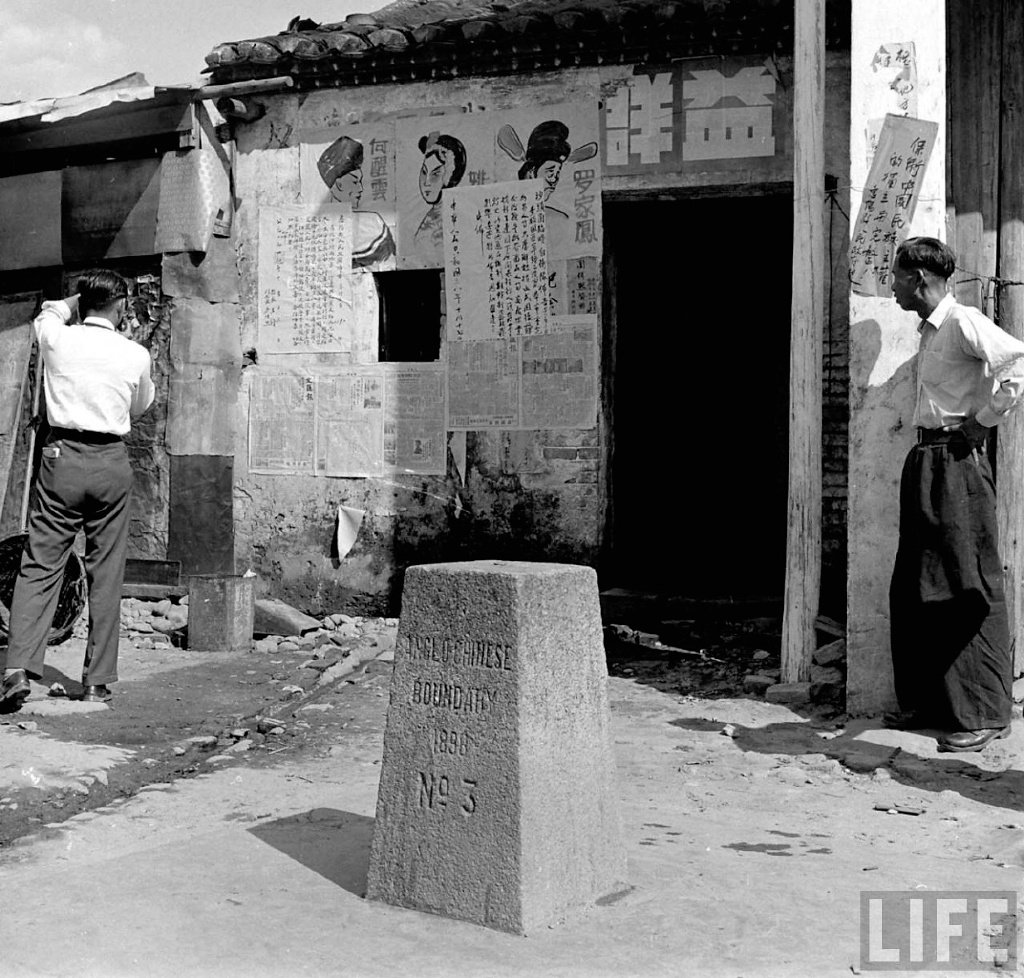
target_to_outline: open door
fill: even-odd
[[[784,592],[788,461],[788,394],[792,234],[792,202],[790,194],[608,203],[604,213],[614,299],[613,356],[609,356],[613,445],[607,585],[689,598],[746,600],[780,598]]]

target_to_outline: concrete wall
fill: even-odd
[[[402,569],[410,564],[438,560],[495,557],[598,563],[601,556],[606,512],[608,418],[602,408],[596,427],[587,430],[468,432],[466,485],[460,486],[451,464],[447,476],[358,479],[258,475],[246,471],[247,391],[258,365],[243,370],[235,470],[236,564],[259,573],[262,587],[307,610],[394,610]],[[633,73],[631,65],[515,77],[321,91],[260,98],[269,108],[262,120],[236,126],[236,181],[243,350],[258,349],[256,287],[257,222],[259,206],[294,204],[299,196],[299,135],[302,131],[445,107],[483,113],[612,94]],[[667,190],[680,192],[791,181],[791,153],[783,139],[774,159],[733,160],[726,169],[713,162],[690,170],[604,177],[604,196]],[[828,172],[843,175],[848,169],[848,73],[846,56],[829,55]],[[847,309],[844,288],[833,289],[832,328],[825,342],[833,393],[844,390]],[[367,512],[356,547],[341,563],[331,554],[336,513],[342,503]],[[776,126],[787,133],[792,71],[786,60],[775,63],[781,81]],[[844,228],[837,212],[833,230],[833,264],[845,284]],[[831,499],[845,495],[845,466],[831,477]],[[842,521],[844,515],[841,497],[826,518]],[[845,421],[841,417],[830,435],[844,442]],[[831,539],[842,550],[842,528],[835,522]],[[752,229],[765,235],[770,247],[770,229]],[[837,199],[848,213],[844,190]],[[842,415],[844,399],[833,397]]]
[[[851,392],[849,501],[848,662],[847,706],[852,713],[871,713],[894,706],[888,627],[888,584],[898,536],[898,484],[902,462],[914,438],[912,423],[915,395],[914,362],[918,343],[917,316],[900,310],[892,298],[850,296],[850,372]],[[851,217],[855,218],[869,168],[868,130],[888,112],[895,112],[890,77],[872,66],[881,45],[914,42],[917,73],[917,117],[939,123],[939,135],[929,162],[910,234],[945,237],[945,34],[944,5],[930,0],[914,0],[892,5],[854,0],[852,25],[850,151]]]

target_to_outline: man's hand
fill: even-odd
[[[959,431],[964,437],[972,449],[980,449],[985,443],[990,430],[987,426],[981,424],[973,417],[968,417],[961,424],[949,426],[946,430],[953,431]]]

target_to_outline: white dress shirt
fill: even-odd
[[[1024,391],[1024,344],[1007,333],[976,309],[957,303],[951,294],[946,294],[929,316],[919,326],[921,337],[917,362],[917,401],[913,424],[926,428],[940,428],[960,423],[973,416],[982,426],[991,427],[999,423],[1014,406]]]
[[[45,302],[33,325],[44,363],[44,384],[48,419],[51,426],[83,431],[123,435],[130,431],[131,418],[142,414],[153,402],[155,393],[150,375],[151,357],[145,348],[117,332],[111,322],[99,317],[86,317],[82,323],[69,324],[72,315],[67,303],[59,301]]]

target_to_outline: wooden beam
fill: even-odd
[[[957,255],[958,263],[953,290],[957,300],[991,315],[986,292],[987,277],[995,276],[998,220],[1000,73],[991,67],[1000,62],[1000,3],[978,5],[961,0],[952,0],[947,6],[949,21],[947,34],[948,120],[948,200],[956,212],[948,227],[950,242]]]
[[[1024,262],[1024,175],[1019,162],[1024,158],[1024,9],[1019,0],[1002,0],[1002,50],[999,62],[1002,74],[999,171],[1000,175],[998,270],[1000,282],[997,298],[998,324],[1017,339],[1024,339]],[[1000,546],[1004,567],[1007,602],[1011,631],[1016,650],[1015,675],[1024,671],[1024,603],[1021,596],[1024,579],[1024,417],[1018,409],[999,425],[997,437],[997,506]]]
[[[822,431],[822,371],[825,258],[824,211],[824,110],[825,0],[795,0],[794,61],[794,204],[790,372],[789,475],[785,593],[782,644],[782,678],[785,683],[808,680],[815,643],[814,621],[818,613],[821,571]]]
[[[117,142],[191,131],[194,123],[194,111],[190,100],[156,107],[116,109],[109,108],[81,116],[9,134],[0,135],[0,153],[49,151],[93,144]]]
[[[294,87],[295,82],[292,76],[281,76],[219,85],[208,85],[193,91],[191,97],[193,101],[212,100],[228,97],[281,92]]]

